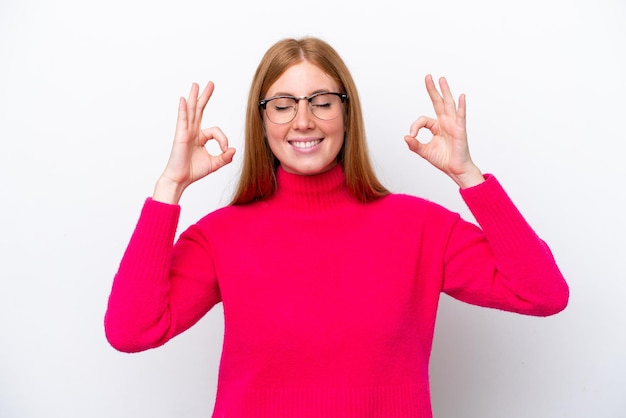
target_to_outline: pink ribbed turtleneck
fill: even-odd
[[[436,204],[407,195],[391,195],[366,205],[355,200],[347,190],[341,166],[316,176],[299,176],[277,170],[278,191],[271,199],[249,205],[225,207],[210,214],[185,231],[173,247],[180,207],[147,200],[114,282],[105,322],[108,340],[119,350],[131,352],[157,347],[194,324],[216,303],[224,303],[225,332],[214,418],[431,417],[428,368],[438,302],[441,291],[469,303],[533,315],[550,315],[562,310],[567,303],[568,289],[548,249],[522,218],[494,177],[488,176],[485,183],[461,192],[483,231]]]

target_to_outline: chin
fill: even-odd
[[[320,174],[328,171],[337,165],[337,161],[335,161],[330,164],[322,165],[308,165],[304,166],[300,165],[289,166],[281,163],[282,168],[287,172],[293,174],[310,176]]]

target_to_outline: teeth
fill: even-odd
[[[313,147],[321,142],[321,140],[314,140],[312,141],[307,141],[305,142],[301,141],[297,141],[291,142],[292,145],[296,147],[301,149],[305,149]]]

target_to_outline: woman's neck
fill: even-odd
[[[293,210],[305,213],[313,213],[335,209],[349,202],[358,202],[352,196],[346,184],[344,173],[340,163],[329,170],[316,175],[301,175],[288,173],[280,167],[277,170],[277,191],[270,201],[277,203],[289,210]]]

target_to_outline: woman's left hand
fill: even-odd
[[[481,172],[471,159],[467,138],[466,125],[466,102],[464,94],[460,95],[457,106],[445,78],[440,78],[439,83],[441,95],[437,89],[431,75],[427,75],[425,79],[426,88],[433,104],[436,115],[436,119],[421,115],[410,127],[410,134],[403,137],[411,150],[451,177],[461,188],[471,187],[485,181]],[[430,141],[423,143],[417,139],[418,133],[423,128],[428,129],[433,135]]]

